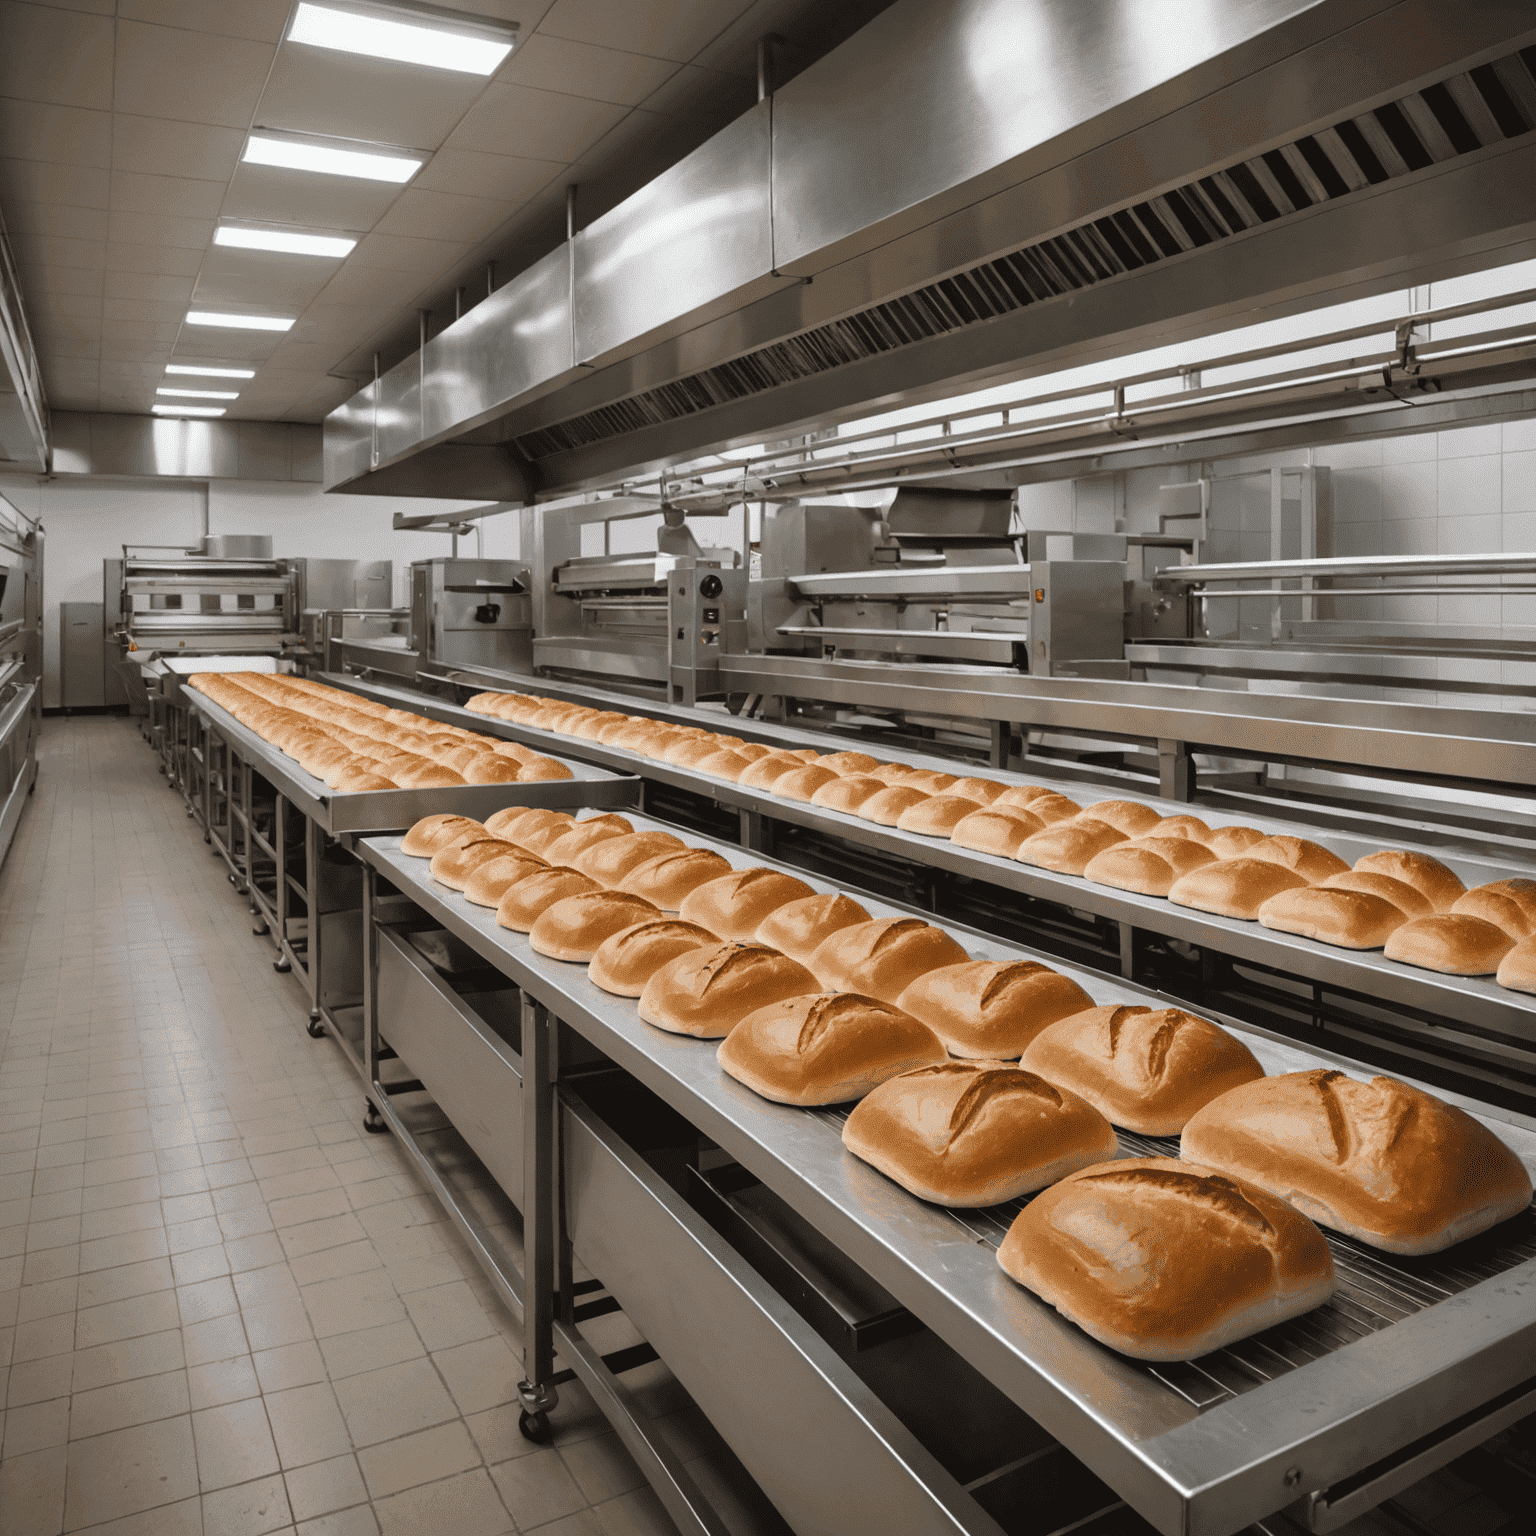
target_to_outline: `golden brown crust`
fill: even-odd
[[[730,872],[731,866],[726,859],[711,850],[692,848],[664,852],[630,870],[618,884],[618,888],[643,896],[667,912],[678,911],[683,899],[695,888]]]
[[[1384,953],[1388,959],[1445,974],[1471,976],[1494,974],[1516,942],[1506,932],[1483,919],[1465,914],[1439,913],[1405,921],[1385,940]]]
[[[665,964],[649,978],[639,998],[640,1019],[666,1031],[702,1038],[723,1038],[750,1012],[774,1002],[819,990],[811,973],[791,959],[763,945],[726,942],[714,948],[690,951]]]
[[[626,818],[601,816],[575,822],[544,849],[544,854],[549,863],[575,865],[577,857],[604,840],[618,836],[628,835],[633,830]]]
[[[571,768],[555,759],[541,756],[531,758],[525,761],[519,770],[517,782],[538,782],[571,780],[575,777]]]
[[[498,784],[522,782],[525,771],[513,760],[491,751],[474,751],[470,749],[462,749],[461,753],[454,755],[467,755],[469,759],[466,765],[458,769],[467,784]]]
[[[860,776],[869,774],[880,766],[879,762],[873,757],[861,752],[849,750],[832,753],[818,759],[819,765],[841,776]]]
[[[1042,1188],[1068,1174],[1114,1156],[1118,1145],[1111,1125],[1079,1097],[1012,1063],[951,1061],[906,1072],[873,1090],[853,1109],[844,1125],[843,1140],[847,1149],[923,1200],[950,1207],[986,1207]]]
[[[1081,808],[1076,802],[1043,786],[1013,786],[1006,790],[991,803],[997,809],[1011,807],[1026,810],[1047,826],[1060,821],[1073,819],[1080,814]]]
[[[1154,1011],[1147,1007],[1107,1005],[1065,1017],[1042,1031],[1024,1052],[1023,1065],[1087,1099],[1114,1124],[1147,1136],[1177,1135],[1195,1112],[1230,1089],[1263,1076],[1262,1066],[1241,1041],[1212,1023],[1175,1007]]]
[[[1511,878],[1488,883],[1467,891],[1455,901],[1451,909],[1452,913],[1476,916],[1492,923],[1517,941],[1536,934],[1536,879]]]
[[[1245,857],[1276,863],[1298,874],[1309,884],[1317,884],[1330,877],[1345,872],[1349,867],[1346,861],[1323,846],[1309,840],[1288,835],[1280,834],[1266,837],[1246,850]]]
[[[955,826],[962,820],[982,808],[981,802],[967,799],[949,792],[944,792],[912,806],[899,817],[896,825],[901,830],[925,836],[949,838]]]
[[[612,935],[599,946],[589,965],[589,977],[595,985],[614,995],[638,998],[650,977],[673,959],[697,949],[717,947],[721,941],[718,936],[694,924],[675,918],[657,917]]]
[[[1214,856],[1204,843],[1185,836],[1162,836],[1160,826],[1158,836],[1116,843],[1093,857],[1084,868],[1084,877],[1096,883],[1151,896],[1166,897],[1174,882],[1185,874],[1214,861]]]
[[[1107,823],[1083,817],[1054,824],[1024,840],[1014,852],[1013,859],[1026,864],[1080,877],[1093,858],[1115,844],[1126,840],[1125,834]]]
[[[527,933],[545,910],[567,897],[601,889],[597,883],[573,868],[550,866],[531,874],[513,884],[503,894],[496,908],[498,925],[512,930]]]
[[[585,964],[592,959],[600,945],[613,935],[660,916],[659,909],[642,898],[616,891],[598,890],[565,897],[541,911],[529,932],[531,946],[538,952],[552,959]]]
[[[753,760],[742,753],[731,750],[718,750],[701,759],[696,766],[701,772],[733,782],[737,781]]]
[[[516,854],[522,851],[515,843],[489,836],[467,835],[448,843],[432,856],[429,866],[430,874],[435,881],[456,890],[462,890],[471,874],[482,865],[502,855]]]
[[[907,785],[890,785],[862,800],[854,812],[859,818],[880,825],[895,826],[906,811],[930,798],[930,794],[923,789]]]
[[[1536,936],[1519,941],[1501,960],[1496,975],[1496,980],[1499,985],[1508,989],[1528,993],[1536,993]]]
[[[840,892],[812,896],[788,903],[765,917],[754,936],[755,940],[787,955],[808,967],[817,949],[831,934],[852,926],[870,921],[870,915],[860,904]]]
[[[1004,793],[1007,787],[1003,784],[980,777],[964,776],[949,786],[945,793],[974,801],[983,806],[990,805]]]
[[[1466,889],[1460,878],[1440,861],[1422,853],[1400,850],[1389,850],[1367,854],[1355,861],[1355,870],[1387,875],[1414,886],[1428,899],[1435,913],[1447,913]]]
[[[1332,889],[1361,891],[1384,899],[1408,917],[1413,917],[1432,914],[1433,909],[1427,897],[1415,887],[1387,875],[1351,869],[1330,877],[1321,883],[1320,889]]]
[[[729,872],[695,887],[680,901],[679,916],[719,935],[722,940],[748,941],[753,939],[762,923],[779,908],[815,895],[814,889],[804,881],[781,871],[756,866]]]
[[[659,831],[643,831],[602,839],[574,857],[573,866],[605,886],[616,886],[634,869],[665,852],[682,850],[685,846],[681,840],[672,834]]]
[[[501,898],[513,884],[540,869],[548,867],[545,861],[523,850],[501,855],[475,868],[464,884],[463,893],[466,899],[474,904],[494,909],[499,905]]]
[[[818,763],[804,765],[776,778],[771,786],[771,792],[778,797],[808,803],[817,791],[827,785],[839,781],[840,775]]]
[[[1334,946],[1360,950],[1378,948],[1385,944],[1393,931],[1407,921],[1406,913],[1385,899],[1369,892],[1338,888],[1298,887],[1271,898],[1258,909],[1258,920],[1264,927],[1292,933]]]
[[[1424,1091],[1382,1076],[1363,1083],[1334,1070],[1315,1069],[1256,1081],[1230,1091],[1194,1115],[1183,1132],[1182,1155],[1252,1182],[1286,1200],[1314,1220],[1389,1252],[1418,1255],[1440,1251],[1524,1210],[1533,1196],[1529,1176],[1519,1158],[1488,1128],[1463,1111]]]
[[[533,852],[542,851],[533,844],[540,843],[545,846],[552,842],[574,823],[574,817],[567,812],[539,809],[508,808],[508,812],[516,811],[515,817],[500,810],[488,819],[487,826],[492,822],[500,823],[494,830]]]
[[[1044,829],[1044,824],[1040,819],[1021,807],[995,803],[971,813],[955,824],[949,838],[958,846],[999,856],[1011,858],[1025,839]]]
[[[997,1253],[1001,1268],[1102,1344],[1138,1359],[1159,1362],[1193,1359],[1319,1306],[1336,1288],[1332,1259],[1326,1240],[1311,1222],[1265,1190],[1204,1167],[1171,1158],[1117,1160],[1071,1175],[1035,1198],[1015,1220]]]
[[[1076,982],[1034,961],[967,961],[920,974],[901,994],[897,1004],[935,1032],[954,1055],[964,1058],[998,1060],[1018,1058],[1042,1030],[1057,1020],[1092,1007],[1092,1000]]]
[[[869,776],[850,775],[834,778],[817,789],[811,796],[811,803],[819,807],[856,815],[859,807],[872,796],[886,788],[882,780]]]
[[[539,808],[520,805],[512,805],[498,810],[485,819],[485,829],[498,836],[512,837],[512,829],[524,818],[540,814]]]
[[[941,929],[916,918],[885,918],[852,925],[835,931],[817,948],[808,964],[826,989],[856,992],[896,1005],[902,992],[921,975],[941,967],[962,963],[970,959],[962,947]]]
[[[770,789],[779,778],[792,772],[797,772],[805,766],[801,760],[786,752],[771,751],[749,764],[737,777],[736,782],[743,787],[751,788]]]
[[[1299,874],[1275,862],[1238,857],[1218,861],[1196,869],[1175,881],[1168,893],[1168,899],[1175,904],[1243,920],[1255,920],[1259,909],[1266,901],[1282,892],[1308,883]]]
[[[1204,841],[1219,860],[1230,860],[1243,856],[1248,849],[1265,840],[1265,834],[1254,828],[1238,824],[1233,824],[1212,829]]]
[[[1209,838],[1211,829],[1204,821],[1188,813],[1162,818],[1155,835],[1160,838],[1178,837],[1203,843]]]
[[[1083,807],[1080,817],[1106,823],[1122,833],[1125,838],[1142,838],[1152,835],[1163,819],[1157,811],[1139,802],[1123,800],[1105,800]]]
[[[442,847],[467,833],[494,834],[498,830],[467,817],[451,813],[437,813],[418,820],[405,834],[401,843],[401,852],[412,857],[429,858]]]

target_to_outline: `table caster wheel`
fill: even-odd
[[[210,834],[205,833],[204,838],[205,844],[211,844],[212,839]]]
[[[547,1414],[543,1412],[532,1413],[522,1410],[519,1419],[519,1430],[524,1437],[535,1444],[548,1444],[553,1437]]]
[[[367,1103],[362,1123],[365,1131],[371,1134],[383,1134],[388,1130],[388,1126],[371,1101]]]
[[[291,961],[285,956],[273,961],[273,969],[280,974],[288,974],[291,970]]]
[[[259,937],[268,935],[270,930],[268,926],[264,921],[253,925],[252,930],[253,935]]]
[[[307,1022],[307,1031],[311,1038],[318,1039],[325,1038],[326,1032],[323,1016],[317,1012],[312,1012]]]

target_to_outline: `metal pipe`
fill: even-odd
[[[467,286],[461,285],[456,287],[455,292],[454,306],[455,320],[461,318],[464,311],[467,292]]]
[[[757,100],[761,102],[773,93],[772,66],[772,47],[784,45],[785,39],[777,33],[769,33],[759,37],[756,47]]]
[[[566,231],[566,237],[568,241],[573,239],[576,231],[577,198],[578,183],[567,184],[565,191]]]
[[[496,270],[497,264],[495,260],[488,260],[485,266],[486,296],[490,297],[495,292],[496,284]]]
[[[423,308],[417,310],[419,325],[419,336],[418,341],[419,347],[424,348],[429,338],[429,329],[432,310]]]

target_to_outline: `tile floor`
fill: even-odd
[[[249,914],[129,721],[95,716],[46,722],[37,789],[0,875],[0,1531],[6,1536],[246,1536],[295,1531],[308,1536],[485,1536],[537,1530],[547,1536],[660,1536],[675,1529],[599,1413],[577,1386],[564,1388],[553,1447],[537,1449],[519,1435],[513,1387],[520,1374],[514,1328],[390,1138],[362,1133],[359,1085],[333,1045],[308,1039],[300,984],[271,970],[271,948],[252,937]],[[627,1377],[706,1479],[719,1444],[662,1366]]]

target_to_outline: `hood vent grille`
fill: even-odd
[[[1083,289],[1344,196],[1529,132],[1536,123],[1536,50],[1535,45],[1133,206],[780,342],[514,440],[528,459],[584,448],[950,333]]]

